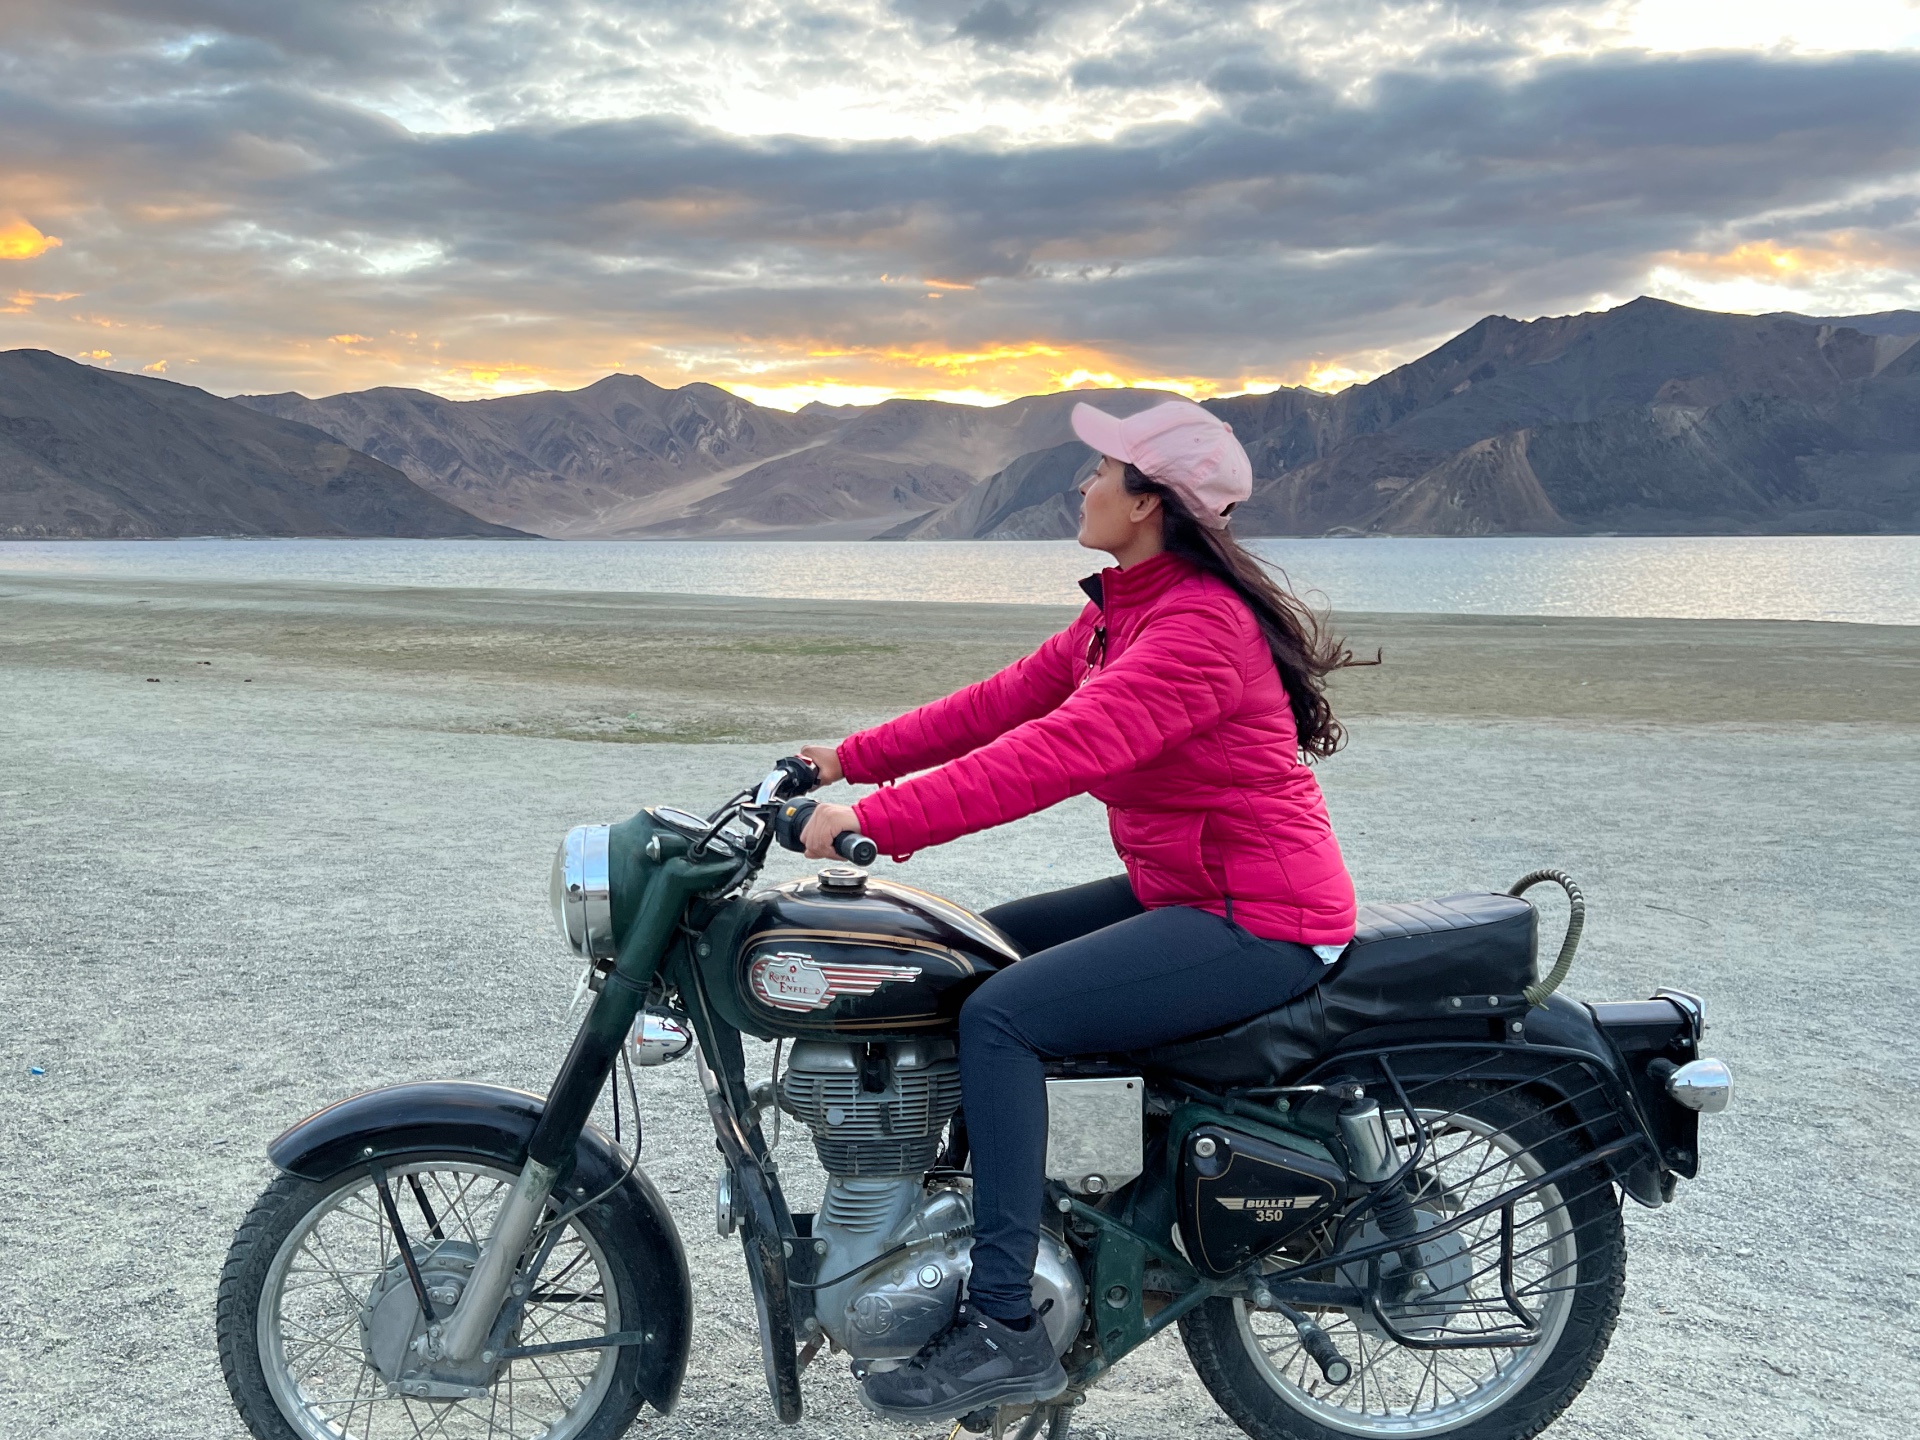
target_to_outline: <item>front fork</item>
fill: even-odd
[[[440,1357],[456,1363],[473,1360],[491,1334],[497,1314],[503,1306],[517,1266],[559,1176],[558,1169],[529,1159],[499,1212],[475,1268],[452,1314],[439,1328]]]
[[[677,855],[659,866],[606,980],[557,1075],[528,1146],[528,1159],[495,1219],[471,1277],[455,1307],[439,1328],[439,1358],[458,1364],[479,1357],[493,1331],[528,1244],[616,1062],[620,1048],[646,998],[689,897],[725,878],[732,864],[697,864]]]

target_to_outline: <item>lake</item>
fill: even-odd
[[[780,597],[1068,604],[1081,600],[1073,582],[1096,567],[1093,556],[1071,542],[578,541],[193,539],[157,541],[0,541],[0,571],[182,580],[717,594]],[[1251,546],[1285,570],[1299,590],[1346,611],[1824,620],[1920,625],[1920,536],[1784,537],[1679,537],[1260,539]]]

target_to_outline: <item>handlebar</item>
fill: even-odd
[[[775,817],[774,828],[775,837],[784,848],[798,852],[804,850],[801,835],[819,802],[809,799],[793,799],[782,804]],[[876,843],[857,831],[847,830],[836,836],[833,842],[834,852],[852,864],[863,867],[871,866],[877,859],[878,852]]]

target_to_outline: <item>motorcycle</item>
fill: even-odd
[[[975,985],[1021,956],[991,924],[955,903],[867,873],[876,847],[851,831],[834,842],[842,859],[810,878],[754,889],[772,843],[798,849],[818,774],[797,756],[705,817],[662,806],[567,833],[553,864],[552,908],[592,1002],[546,1097],[478,1083],[427,1081],[360,1093],[296,1123],[268,1146],[278,1174],[237,1230],[218,1288],[218,1345],[232,1400],[258,1440],[342,1440],[379,1434],[610,1440],[646,1406],[672,1411],[688,1358],[692,1318],[688,1265],[669,1211],[643,1170],[636,1070],[692,1058],[719,1142],[716,1227],[741,1240],[773,1409],[782,1422],[802,1416],[802,1371],[829,1346],[861,1373],[903,1363],[947,1325],[968,1282],[972,1205],[956,1046],[958,1010]],[[1543,869],[1501,893],[1362,907],[1357,937],[1312,992],[1231,1029],[1142,1052],[1050,1064],[1046,1202],[1032,1297],[1070,1382],[1058,1398],[955,1417],[971,1432],[1059,1440],[1088,1389],[1137,1347],[1173,1325],[1213,1399],[1254,1440],[1441,1435],[1487,1440],[1534,1435],[1573,1400],[1602,1358],[1623,1298],[1622,1195],[1656,1208],[1698,1171],[1698,1119],[1731,1099],[1727,1067],[1701,1055],[1703,1004],[1677,989],[1636,1001],[1577,1004],[1557,993],[1578,942],[1585,900],[1569,876]],[[807,1129],[827,1178],[817,1210],[790,1209],[774,1154],[783,1115]],[[1538,976],[1536,910],[1522,892],[1544,882],[1566,890],[1572,918],[1554,966]],[[633,1119],[628,1152],[588,1119],[610,1079]],[[750,1082],[742,1037],[775,1042],[772,1078]]]

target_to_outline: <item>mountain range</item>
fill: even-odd
[[[1205,401],[1247,444],[1257,483],[1235,524],[1245,534],[1871,531],[1920,529],[1920,312],[1841,317],[1725,315],[1643,298],[1610,310],[1524,322],[1490,316],[1418,360],[1334,395],[1298,388]],[[423,486],[489,520],[552,535],[877,535],[898,539],[1070,537],[1076,529],[1074,487],[1090,457],[1069,431],[1068,412],[1082,399],[1122,415],[1170,397],[1150,390],[1108,390],[1035,396],[988,408],[901,399],[866,408],[810,406],[794,416],[753,406],[708,385],[669,390],[618,374],[582,391],[453,403],[416,391],[378,390],[314,401],[295,395],[239,397],[240,402],[317,427],[404,470]]]
[[[1075,533],[1075,485],[1092,457],[1072,436],[1067,416],[1082,399],[1122,415],[1173,397],[1150,390],[1063,391],[987,408],[899,398],[868,407],[811,405],[795,413],[754,405],[710,384],[668,389],[621,373],[584,388],[461,402],[392,386],[316,399],[293,393],[216,398],[194,389],[18,351],[0,355],[0,533],[192,534],[229,524],[233,533],[530,533],[558,537],[1057,538]],[[1920,531],[1920,311],[1840,317],[1723,314],[1642,298],[1610,310],[1524,322],[1492,315],[1412,363],[1333,395],[1293,387],[1202,402],[1234,427],[1254,462],[1255,492],[1235,516],[1240,534],[1758,533]]]
[[[992,408],[899,398],[868,407],[810,406],[797,413],[759,407],[707,384],[667,390],[638,376],[615,374],[581,390],[455,402],[416,390],[384,388],[312,400],[297,394],[238,396],[237,403],[324,430],[405,472],[433,492],[491,521],[558,537],[809,535],[813,537],[865,537],[940,510],[1024,455],[1072,439],[1067,416],[1082,394],[1031,396]],[[1123,414],[1167,398],[1154,392],[1101,391],[1099,402]]]
[[[1831,320],[1718,314],[1643,298],[1609,311],[1523,322],[1490,316],[1429,354],[1374,381],[1331,396],[1235,397],[1209,406],[1248,431],[1258,481],[1241,523],[1254,533],[1322,533],[1339,527],[1364,532],[1439,534],[1621,532],[1869,531],[1920,526],[1920,312]]]
[[[263,415],[190,386],[83,365],[38,349],[0,352],[0,537],[144,538],[189,535],[420,536],[511,536],[521,533],[485,522],[417,485],[404,474],[312,428]]]

